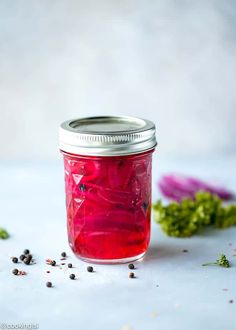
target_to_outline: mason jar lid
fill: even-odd
[[[59,146],[61,150],[70,153],[82,155],[101,156],[113,156],[134,154],[143,152],[154,148],[157,144],[155,134],[155,127],[154,123],[148,120],[134,117],[122,116],[100,116],[98,117],[88,117],[65,121],[61,124],[59,132]]]

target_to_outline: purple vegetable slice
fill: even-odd
[[[184,198],[194,198],[195,193],[199,191],[207,191],[218,196],[224,200],[230,200],[234,198],[234,194],[230,191],[222,187],[217,186],[193,177],[188,177],[181,175],[173,174],[164,175],[159,181],[158,184],[160,190],[165,197],[173,200],[180,201]]]

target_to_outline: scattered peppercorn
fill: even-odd
[[[21,257],[19,257],[22,262],[24,260],[26,256],[23,254],[21,255],[19,256]]]
[[[66,256],[66,252],[62,252],[61,255],[64,259]]]
[[[18,275],[26,275],[26,272],[24,271],[19,270],[18,273]]]
[[[55,266],[56,265],[56,261],[54,260],[52,260],[50,264],[51,266]]]
[[[187,253],[189,251],[187,249],[183,249],[182,251],[183,253]]]
[[[30,253],[29,249],[25,249],[24,252],[25,256],[26,255]]]
[[[24,261],[25,264],[28,265],[29,265],[31,260],[27,258],[25,258]]]
[[[30,255],[28,255],[23,259],[25,260],[23,260],[26,265],[29,265],[32,259],[32,255],[28,254]]]
[[[93,272],[93,267],[92,266],[88,266],[87,269],[88,272]]]
[[[13,263],[18,263],[18,258],[17,257],[13,257],[12,260]]]
[[[70,276],[70,279],[74,280],[75,278],[75,274],[70,274],[69,278]]]
[[[129,270],[130,269],[134,269],[135,268],[134,263],[133,265],[132,263],[128,265]]]
[[[129,273],[129,278],[135,278],[135,274],[132,272]]]
[[[12,273],[15,275],[18,275],[18,269],[13,269]]]
[[[233,303],[235,302],[231,299],[230,301],[229,299],[229,303]]]
[[[72,264],[70,262],[68,265],[68,268],[72,268]]]
[[[48,271],[45,272],[50,273],[49,269]]]
[[[50,288],[52,287],[52,282],[47,282],[46,285],[49,289]]]

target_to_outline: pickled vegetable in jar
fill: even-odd
[[[155,131],[155,125],[147,120],[131,117],[107,117],[93,117],[70,120],[63,123],[60,128],[60,149],[63,155],[64,161],[68,238],[71,248],[78,257],[88,262],[103,263],[118,263],[129,262],[141,258],[147,250],[150,238],[151,195],[152,173],[152,154],[156,146]]]

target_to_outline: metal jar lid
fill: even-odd
[[[66,121],[61,124],[59,132],[59,146],[61,150],[70,153],[82,155],[101,156],[113,156],[134,154],[143,152],[154,148],[157,144],[155,134],[155,125],[151,121],[135,117],[121,116],[100,116],[98,117],[90,117],[71,120]]]

